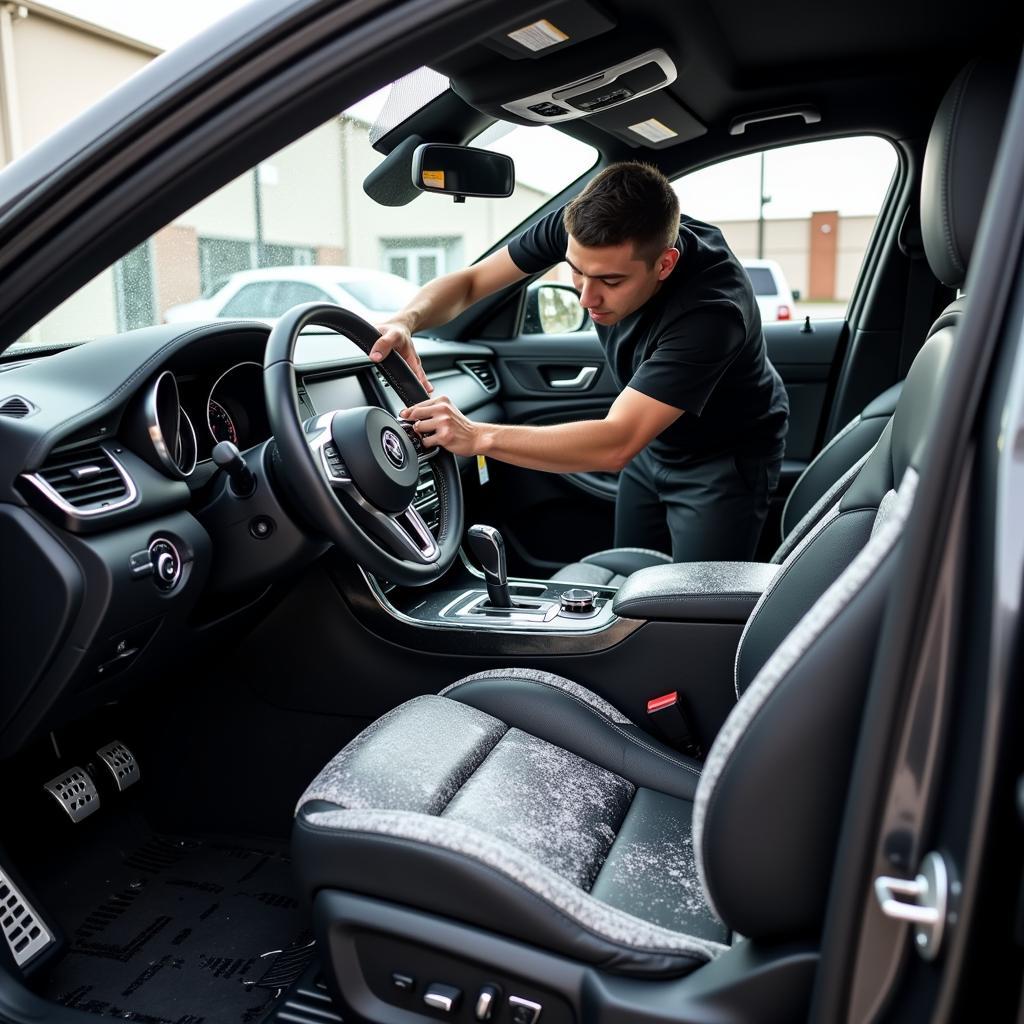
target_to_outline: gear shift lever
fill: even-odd
[[[485,575],[489,604],[495,608],[510,608],[514,607],[508,585],[504,542],[500,532],[495,528],[484,525],[472,525],[467,532],[467,539],[472,552],[480,563]]]

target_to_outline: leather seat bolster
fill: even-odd
[[[724,947],[719,943],[670,931],[601,902],[512,845],[462,823],[413,812],[327,809],[315,802],[304,807],[296,820],[293,836],[294,857],[306,892],[314,894],[321,889],[338,889],[373,896],[479,926],[613,972],[654,977],[669,977],[685,974],[716,956]]]
[[[471,679],[447,690],[446,696],[469,705],[508,724],[565,749],[609,771],[614,772],[638,787],[647,787],[687,800],[693,800],[700,772],[699,763],[675,752],[635,726],[611,719],[576,695],[522,678],[495,676]]]

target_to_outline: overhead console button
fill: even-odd
[[[568,109],[553,102],[543,102],[531,105],[528,109],[544,117],[557,117],[569,113]]]

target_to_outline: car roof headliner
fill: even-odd
[[[431,104],[383,142],[388,151],[411,127],[427,138],[464,142],[480,128],[480,112],[503,117],[501,103],[582,78],[653,47],[663,47],[676,63],[678,77],[666,91],[708,129],[708,134],[661,150],[630,146],[586,118],[563,123],[560,129],[598,148],[606,160],[638,158],[655,162],[671,173],[692,168],[726,155],[819,137],[871,132],[897,139],[925,135],[943,91],[962,65],[973,56],[998,48],[1017,56],[1024,33],[1024,6],[983,0],[968,6],[960,0],[898,2],[887,0],[844,0],[823,5],[820,1],[709,0],[600,0],[600,8],[616,28],[534,59],[510,59],[480,39],[430,66],[451,78],[453,90],[471,107],[458,118],[453,102]],[[754,125],[743,135],[729,136],[729,123],[740,114],[808,104],[821,112],[821,123],[807,128],[796,117]],[[554,23],[565,2],[550,3]]]

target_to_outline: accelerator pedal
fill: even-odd
[[[139,765],[134,755],[122,742],[116,740],[97,750],[97,755],[110,772],[118,791],[122,792],[130,786],[138,782],[141,778]]]
[[[96,785],[89,773],[79,766],[75,766],[44,784],[44,789],[49,792],[76,825],[100,808],[100,799]]]

